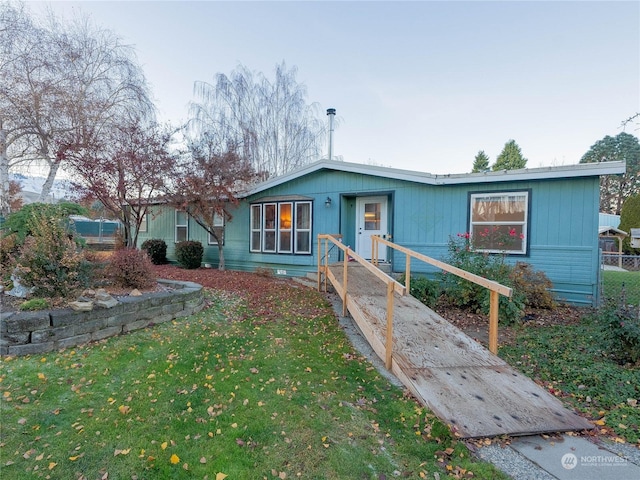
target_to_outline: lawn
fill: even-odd
[[[605,297],[610,299],[619,300],[622,296],[623,286],[627,304],[640,306],[640,271],[632,272],[623,272],[606,270],[602,272],[603,278],[603,293]]]
[[[576,324],[558,325],[539,327],[523,325],[517,329],[513,341],[500,347],[500,356],[546,388],[564,402],[594,421],[599,427],[591,433],[605,435],[619,442],[636,443],[640,448],[640,365],[620,365],[607,350],[603,341],[603,333],[606,327],[595,311]]]
[[[235,479],[287,478],[328,479],[438,478],[443,477],[493,479],[507,478],[490,465],[473,459],[464,444],[450,435],[448,428],[402,390],[389,384],[366,360],[354,351],[336,321],[329,303],[319,293],[274,279],[234,272],[220,278],[212,271],[198,270],[201,283],[214,287],[216,277],[220,288],[210,291],[210,307],[200,314],[94,344],[36,357],[6,358],[0,362],[0,478],[121,479],[178,479],[182,478]]]

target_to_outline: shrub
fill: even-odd
[[[34,210],[26,223],[29,233],[19,250],[15,272],[21,283],[27,287],[33,287],[34,295],[47,298],[68,297],[87,285],[86,278],[80,273],[84,266],[83,256],[78,251],[72,235],[68,233],[64,220],[58,215],[45,209],[39,212]]]
[[[511,276],[513,287],[524,295],[526,305],[535,308],[553,309],[556,305],[552,292],[550,290],[554,285],[543,272],[535,271],[530,264],[523,262],[517,262],[513,268]]]
[[[107,275],[112,282],[119,286],[127,288],[147,288],[153,285],[156,280],[151,261],[146,253],[140,250],[131,248],[124,248],[115,251],[112,256],[107,267]]]
[[[486,253],[475,252],[466,233],[457,239],[450,238],[448,248],[448,255],[446,262],[463,270],[497,282],[514,289],[512,299],[500,296],[499,301],[499,317],[509,325],[520,320],[524,314],[525,300],[525,295],[514,286],[511,276],[513,268],[504,261],[504,255],[493,255]],[[479,285],[450,273],[444,272],[440,274],[444,295],[451,304],[469,309],[477,313],[489,314],[490,304],[490,291]]]
[[[167,264],[166,254],[167,250],[167,245],[165,241],[161,239],[149,239],[142,242],[141,249],[145,251],[149,256],[153,264],[158,265]]]
[[[51,204],[35,203],[26,205],[16,212],[9,215],[6,220],[4,227],[7,231],[17,235],[18,243],[21,244],[27,236],[33,234],[32,223],[34,218],[51,218],[64,219],[65,224],[68,223],[68,217],[73,214],[84,215],[88,213],[87,209],[77,204],[68,202],[63,202],[56,204]]]
[[[440,282],[436,280],[431,280],[423,276],[411,276],[410,287],[410,294],[422,303],[432,308],[434,308],[442,292]],[[406,277],[404,274],[400,277],[399,282],[406,285]]]
[[[201,266],[204,251],[201,242],[197,241],[183,241],[176,244],[175,251],[176,258],[181,267],[187,269],[195,269]]]
[[[274,276],[273,270],[268,268],[262,267],[257,267],[254,273],[258,276],[266,278],[273,278]]]
[[[2,272],[8,275],[13,269],[14,258],[18,251],[18,242],[17,235],[13,233],[2,235],[0,233],[0,267],[2,267]]]
[[[618,306],[613,302],[609,300],[599,311],[599,317],[605,328],[605,334],[604,336],[606,349],[616,358],[623,363],[629,362],[634,363],[640,361],[640,322],[637,311],[625,305]]]

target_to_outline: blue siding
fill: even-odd
[[[468,230],[469,192],[530,190],[529,254],[525,256],[510,256],[508,262],[524,261],[545,272],[552,282],[559,298],[573,303],[591,304],[597,292],[598,258],[597,226],[598,222],[599,182],[598,177],[589,177],[460,185],[425,185],[406,181],[331,170],[321,170],[299,177],[245,199],[234,213],[232,221],[226,225],[224,251],[227,269],[252,270],[259,266],[277,270],[286,270],[286,275],[300,275],[316,269],[317,253],[316,235],[320,233],[343,233],[345,244],[355,245],[355,198],[360,195],[387,195],[390,199],[390,230],[396,243],[437,259],[446,258],[448,239]],[[312,255],[300,255],[253,253],[249,251],[250,203],[264,198],[298,194],[313,201]],[[174,216],[171,210],[162,213],[149,222],[149,232],[139,238],[166,238],[169,258],[173,258]],[[205,262],[217,265],[217,246],[206,246],[207,235],[190,221],[190,239],[199,240],[205,245]],[[404,255],[395,252],[390,258],[394,271],[401,272],[405,269]],[[435,271],[413,260],[412,271],[431,273]],[[332,199],[331,208],[324,207],[327,195]]]

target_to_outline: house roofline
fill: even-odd
[[[583,177],[623,174],[626,172],[626,163],[622,161],[591,163],[510,170],[506,170],[477,173],[455,174],[433,174],[422,172],[361,164],[331,160],[321,160],[309,164],[283,175],[262,182],[246,192],[243,197],[249,196],[298,178],[322,170],[330,170],[381,177],[430,185],[445,185],[487,183],[515,181]]]

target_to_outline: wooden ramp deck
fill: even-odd
[[[396,294],[394,298],[392,371],[416,397],[459,435],[465,438],[498,436],[503,434],[522,435],[549,432],[576,431],[593,428],[590,422],[565,408],[559,400],[448,322],[410,295],[402,296]],[[348,265],[347,309],[377,354],[385,360],[387,290],[384,283],[354,261]],[[342,264],[328,267],[338,283],[342,284],[343,268]]]

